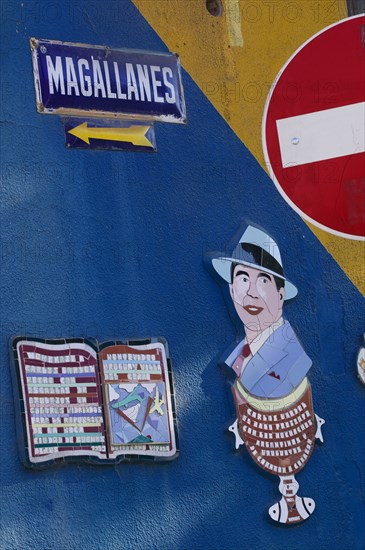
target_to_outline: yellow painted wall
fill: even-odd
[[[212,17],[205,8],[205,0],[133,0],[135,5],[170,49],[180,55],[183,66],[234,131],[265,169],[261,138],[261,125],[264,106],[270,87],[282,66],[301,44],[323,28],[347,16],[346,1],[341,0],[223,0],[224,11],[221,17]],[[319,239],[358,288],[365,296],[365,243],[334,236],[308,224]]]

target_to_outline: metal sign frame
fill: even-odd
[[[177,54],[160,52],[146,52],[141,50],[113,49],[103,46],[30,38],[37,108],[38,113],[66,116],[106,117],[132,120],[155,121],[185,124],[186,120],[186,108],[182,83],[180,59]],[[79,91],[81,71],[89,71],[87,97]],[[45,69],[47,63],[52,63],[52,68],[54,80],[51,87],[46,74],[49,68]],[[65,92],[63,65],[66,59],[66,70],[68,78],[67,92]],[[125,63],[126,74],[119,75],[118,62]],[[57,54],[68,55],[65,59],[58,55],[57,66],[54,66],[51,56]],[[73,61],[74,57],[80,69],[80,61],[82,67],[77,76]],[[133,61],[138,70],[138,78],[134,77]],[[128,97],[122,91],[123,84],[128,87]],[[108,93],[106,98],[103,77],[106,78],[106,85]],[[93,81],[96,73],[98,90]],[[97,71],[92,73],[88,62]],[[83,59],[81,55],[89,55],[88,59]],[[49,86],[48,95],[46,88],[47,82]],[[85,73],[83,83],[85,92]],[[94,89],[94,97],[90,96]],[[44,60],[43,56],[49,59]],[[162,73],[157,77],[158,72]]]

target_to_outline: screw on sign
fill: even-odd
[[[263,121],[263,146],[265,158],[271,177],[285,200],[303,217],[318,227],[336,235],[358,240],[365,239],[365,53],[365,14],[346,19],[326,28],[311,38],[295,52],[281,70],[272,87],[265,106]]]

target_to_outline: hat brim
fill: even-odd
[[[284,287],[285,291],[285,301],[293,298],[297,295],[298,291],[296,287],[289,281],[286,278],[275,272],[259,265],[233,258],[223,257],[222,257],[212,259],[212,264],[215,270],[226,282],[231,283],[231,267],[232,263],[236,263],[250,267],[275,276],[283,279],[285,283]]]

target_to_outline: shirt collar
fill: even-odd
[[[284,321],[282,317],[279,320],[268,327],[261,333],[249,344],[252,356],[253,355],[255,355],[262,346],[268,339],[273,333],[278,328],[283,325]]]
[[[284,324],[284,319],[281,317],[279,320],[268,327],[253,340],[250,345],[251,354],[255,355],[262,346],[268,339],[273,333],[273,332]],[[238,355],[242,352],[242,346],[246,343],[246,339],[244,339],[236,346],[224,362],[231,368]]]

